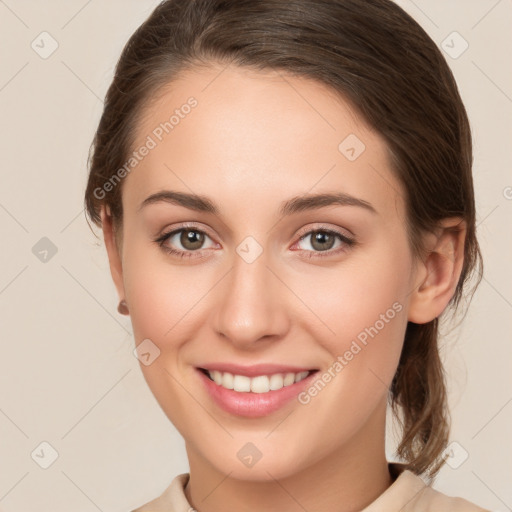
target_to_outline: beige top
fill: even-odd
[[[408,470],[404,470],[401,464],[390,463],[390,473],[397,476],[391,486],[372,503],[361,512],[491,512],[487,509],[484,509],[462,498],[456,497],[450,497],[425,484],[421,478]],[[184,473],[175,477],[169,486],[159,497],[131,512],[190,512],[194,510],[188,502],[184,490],[189,478],[189,473]]]

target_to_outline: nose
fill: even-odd
[[[282,338],[289,328],[289,316],[287,312],[287,304],[290,298],[286,296],[287,289],[276,276],[276,270],[269,268],[265,250],[255,261],[249,262],[245,260],[237,254],[234,255],[233,265],[230,271],[223,280],[217,291],[216,309],[213,319],[214,328],[217,334],[229,340],[235,347],[246,350],[256,350],[261,348],[264,341],[272,343]]]

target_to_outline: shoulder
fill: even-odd
[[[422,493],[418,501],[418,505],[422,503],[424,504],[418,507],[418,511],[424,511],[426,512],[442,510],[445,512],[489,512],[489,511],[461,497],[454,497],[448,496],[428,486],[427,486]]]
[[[191,508],[185,497],[184,489],[189,479],[189,473],[183,473],[175,477],[167,488],[163,492],[160,496],[131,511],[132,512],[189,512]]]
[[[461,497],[457,497],[449,496],[441,492],[426,484],[423,479],[408,470],[402,472],[395,482],[392,486],[396,485],[400,492],[408,501],[404,505],[403,512],[491,512],[487,509],[485,509]]]
[[[443,512],[491,512],[487,509],[485,509],[463,498],[448,496],[428,486],[427,486],[418,498],[417,506],[414,510],[419,512],[423,511],[426,512],[443,510]]]

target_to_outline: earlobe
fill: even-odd
[[[455,291],[461,274],[464,258],[464,244],[466,233],[466,223],[459,218],[443,219],[437,232],[429,234],[425,240],[427,251],[423,261],[419,261],[414,278],[415,282],[409,305],[408,320],[414,323],[422,324],[427,323],[440,316],[447,306]]]
[[[100,214],[101,215],[102,229],[105,245],[109,261],[111,275],[117,290],[118,294],[120,300],[124,300],[125,294],[123,278],[122,263],[121,255],[116,243],[113,223],[108,206],[102,206]]]

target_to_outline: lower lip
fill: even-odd
[[[233,415],[254,418],[268,415],[276,411],[291,401],[308,385],[316,372],[312,373],[302,380],[298,382],[280,389],[264,393],[242,392],[237,392],[233,390],[229,390],[217,384],[201,371],[197,369],[200,377],[204,383],[208,392],[216,404],[225,411]]]

